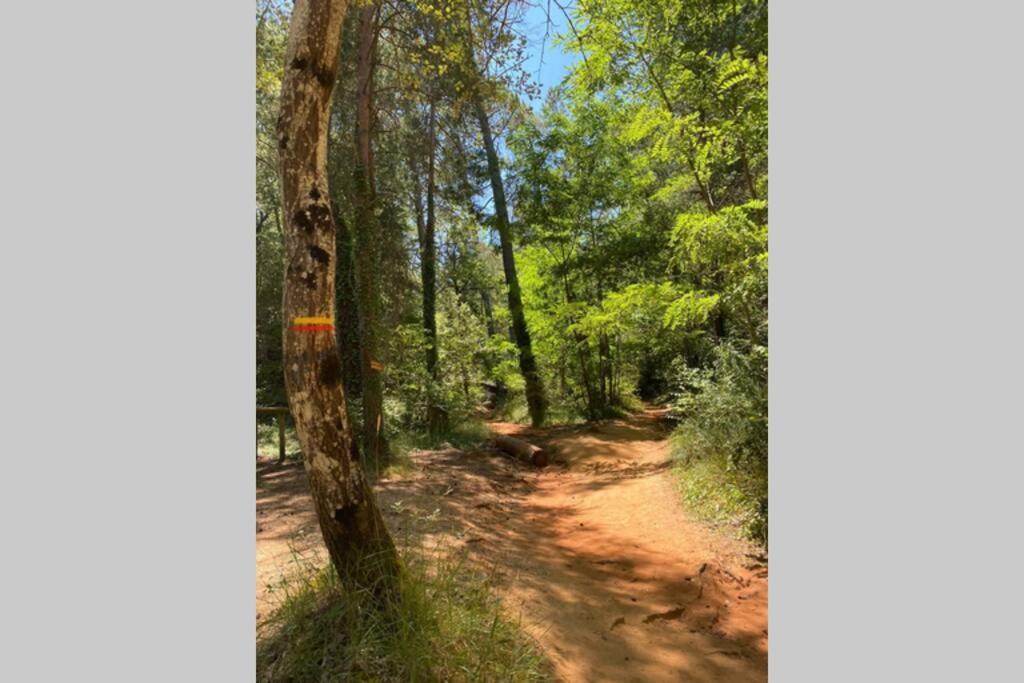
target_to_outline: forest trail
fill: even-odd
[[[682,506],[671,475],[667,432],[655,410],[624,419],[534,430],[510,423],[488,423],[494,432],[516,435],[548,448],[554,462],[540,471],[487,449],[465,452],[454,449],[415,453],[416,473],[380,481],[376,488],[387,522],[400,543],[465,551],[490,577],[511,616],[518,617],[548,655],[561,681],[670,681],[761,682],[767,679],[767,565],[750,546],[731,539],[690,518]],[[300,466],[263,476],[265,487],[258,495],[258,523],[259,612],[266,610],[268,578],[279,572],[292,547],[320,554],[318,531]],[[291,527],[293,540],[282,546]],[[286,470],[294,483],[286,485]]]
[[[555,464],[533,476],[531,489],[520,504],[517,517],[509,521],[504,548],[498,548],[493,559],[517,574],[504,588],[509,608],[520,609],[525,627],[535,635],[552,660],[559,675],[568,681],[765,681],[767,676],[767,567],[749,556],[750,548],[714,532],[690,518],[680,504],[670,470],[669,444],[657,410],[629,418],[576,427],[530,430],[517,425],[492,423],[494,431],[522,436],[551,450]]]

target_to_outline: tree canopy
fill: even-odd
[[[525,419],[527,402],[534,420],[602,419],[635,408],[639,400],[671,404],[679,418],[679,458],[689,462],[718,462],[751,502],[747,533],[762,539],[766,531],[767,379],[767,4],[760,0],[587,0],[541,3],[563,19],[566,30],[550,39],[578,58],[540,104],[540,89],[525,64],[536,43],[524,19],[531,3],[513,0],[384,0],[354,5],[341,28],[344,54],[367,53],[364,76],[355,58],[341,61],[329,127],[328,170],[337,225],[337,331],[346,394],[357,430],[365,430],[366,384],[379,372],[383,436],[472,420],[483,404]],[[275,129],[290,3],[261,0],[257,12],[257,301],[258,403],[279,404],[285,400],[281,363],[282,214]],[[356,158],[371,159],[371,176],[352,174]],[[375,345],[368,360],[362,346]]]

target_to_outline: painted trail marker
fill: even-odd
[[[319,331],[329,331],[333,330],[333,320],[328,317],[295,317],[292,323],[292,329],[298,331],[312,332]]]

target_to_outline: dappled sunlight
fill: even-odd
[[[639,680],[762,681],[767,668],[767,570],[750,565],[744,553],[748,546],[720,536],[689,518],[680,506],[670,478],[665,431],[656,416],[639,416],[590,426],[533,430],[496,423],[495,428],[542,444],[564,459],[538,470],[489,448],[411,452],[412,474],[378,481],[375,492],[386,521],[400,546],[421,548],[447,557],[465,553],[501,595],[508,615],[520,620],[560,670],[575,680]],[[301,495],[304,481],[300,464],[265,477],[259,505],[272,509],[295,528],[316,523],[309,500]],[[270,534],[258,534],[259,554],[266,543],[280,543],[287,527],[275,526]]]

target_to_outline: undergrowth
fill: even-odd
[[[571,400],[552,400],[548,405],[545,417],[545,425],[566,425],[581,424],[588,421],[584,407]],[[528,407],[524,395],[518,392],[513,394],[494,410],[493,419],[504,422],[527,425],[531,423]],[[604,418],[624,417],[642,408],[642,403],[630,397],[620,401],[621,405],[609,406]]]
[[[547,663],[518,625],[504,616],[486,578],[466,566],[464,557],[453,559],[443,556],[430,558],[409,551],[405,558],[406,567],[401,600],[380,610],[371,608],[367,595],[345,593],[332,567],[309,566],[273,588],[280,599],[279,607],[257,628],[257,680],[266,682],[353,681],[551,681]]]
[[[380,478],[392,476],[404,476],[414,471],[416,467],[410,455],[415,450],[435,450],[445,448],[456,448],[462,450],[469,450],[480,446],[489,437],[489,431],[479,420],[462,420],[439,432],[433,434],[420,430],[409,430],[401,431],[390,437],[390,459],[380,472]]]
[[[272,419],[265,423],[257,422],[257,451],[258,455],[270,458],[277,458],[279,453],[279,434],[276,422]],[[297,434],[289,418],[286,423],[285,434],[286,458],[295,459],[301,456],[301,447],[299,443]]]
[[[674,472],[687,505],[699,518],[711,523],[731,527],[739,536],[766,546],[767,540],[767,468],[763,466],[733,464],[728,455],[710,450],[700,450],[699,436],[683,425],[674,432],[671,438],[675,463]]]
[[[767,546],[768,521],[767,486],[768,459],[767,408],[767,350],[756,346],[745,355],[726,345],[717,348],[714,367],[710,369],[678,367],[678,388],[673,406],[680,422],[672,437],[673,454],[677,463],[676,470],[685,499],[692,509],[705,520],[733,525],[743,537]]]
[[[391,448],[394,454],[401,456],[415,450],[433,450],[443,448],[471,449],[477,447],[488,438],[489,432],[486,426],[478,420],[466,419],[453,424],[438,432],[432,434],[425,430],[410,430],[402,431],[390,437]]]

